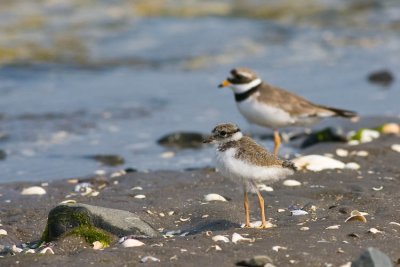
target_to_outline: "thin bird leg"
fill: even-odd
[[[246,190],[244,192],[244,201],[245,217],[246,217],[245,220],[245,226],[243,227],[248,228],[252,227],[250,225],[249,211],[249,207],[248,194]]]
[[[269,226],[267,226],[265,217],[264,200],[259,191],[257,189],[258,202],[259,200],[259,205],[261,212],[261,217],[262,223],[259,228],[264,229],[269,228]]]
[[[274,155],[277,155],[278,153],[279,148],[281,143],[281,141],[280,137],[279,132],[278,130],[274,130]]]

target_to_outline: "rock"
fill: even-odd
[[[162,146],[167,147],[181,149],[185,149],[190,148],[194,149],[201,148],[203,145],[203,140],[208,136],[200,133],[190,132],[177,132],[175,133],[168,134],[160,138],[160,139],[156,142]]]
[[[6,152],[2,150],[0,150],[0,160],[4,160],[7,156]]]
[[[389,86],[394,80],[394,76],[390,71],[386,70],[379,70],[381,71],[376,71],[368,75],[368,81],[372,83],[378,84],[382,86]]]
[[[389,267],[393,266],[391,261],[389,257],[377,249],[372,247],[370,247],[360,255],[359,258],[353,261],[351,266],[354,267]]]
[[[267,265],[272,267],[273,262],[271,258],[265,255],[257,255],[253,257],[252,258],[237,262],[236,265],[238,266],[257,267],[263,267]]]
[[[116,155],[93,155],[95,156],[90,156],[87,158],[93,159],[99,162],[103,165],[108,166],[114,166],[123,165],[125,162],[124,158],[120,156]]]
[[[322,142],[346,142],[347,140],[346,136],[344,134],[342,129],[340,128],[326,128],[322,130],[317,132],[312,133],[305,139],[301,145],[301,148],[306,148]]]
[[[21,195],[45,195],[46,193],[45,189],[41,188],[43,187],[35,186],[31,186],[33,187],[25,188],[23,189],[21,193]]]
[[[77,203],[78,204],[62,204],[55,207],[49,212],[47,226],[45,232],[43,233],[42,240],[47,241],[55,240],[67,232],[72,232],[85,238],[87,242],[91,244],[96,241],[108,243],[111,239],[108,233],[118,236],[123,236],[130,235],[138,237],[157,237],[161,235],[149,225],[138,217],[137,215],[127,211],[107,208]],[[86,234],[91,235],[88,239]]]

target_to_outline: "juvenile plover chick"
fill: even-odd
[[[262,223],[260,228],[268,228],[265,217],[264,204],[264,200],[257,187],[257,184],[262,181],[273,182],[293,174],[296,169],[293,163],[287,160],[282,160],[270,153],[263,147],[249,137],[243,135],[239,128],[235,124],[226,123],[218,125],[213,129],[210,137],[203,142],[208,143],[212,143],[216,145],[216,161],[217,169],[226,177],[243,184],[244,193],[245,227],[250,227],[249,211],[248,192],[255,192],[258,197],[259,206],[261,211],[261,217]]]
[[[339,117],[352,118],[358,117],[356,113],[352,111],[334,108],[321,105],[315,104],[297,95],[283,89],[267,84],[260,79],[255,72],[247,68],[236,68],[230,71],[231,76],[222,82],[219,86],[220,88],[230,86],[234,93],[236,103],[241,114],[245,117],[248,122],[273,129],[274,131],[274,154],[277,154],[281,142],[278,129],[286,127],[298,126],[302,127],[312,125],[318,122],[323,118],[339,116]]]

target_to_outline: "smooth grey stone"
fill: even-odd
[[[137,215],[127,211],[77,203],[75,204],[62,204],[55,207],[49,212],[48,221],[48,235],[45,239],[48,241],[54,240],[70,230],[74,229],[80,225],[90,225],[120,237],[122,236],[131,235],[139,237],[156,237],[160,236],[160,233],[154,229],[146,222],[140,219]]]
[[[393,266],[391,261],[389,257],[376,248],[370,247],[359,256],[359,258],[353,261],[351,266],[354,267],[391,267]]]
[[[236,265],[240,266],[255,267],[262,267],[266,266],[273,267],[273,262],[271,258],[265,255],[257,255],[253,257],[252,258],[237,262]]]

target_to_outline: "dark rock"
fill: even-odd
[[[391,261],[389,257],[377,249],[372,247],[369,247],[368,249],[361,254],[359,258],[353,261],[351,266],[354,267],[389,267],[393,266]]]
[[[7,156],[6,152],[2,150],[0,150],[0,160],[4,160]]]
[[[97,228],[117,236],[133,235],[139,237],[156,237],[161,235],[148,224],[142,220],[136,215],[127,211],[107,208],[76,203],[78,204],[62,204],[55,207],[49,212],[47,226],[45,232],[43,233],[42,240],[49,241],[55,240],[64,234],[80,227]]]
[[[358,234],[354,233],[351,233],[347,235],[347,236],[355,238],[359,238],[360,236]]]
[[[114,155],[96,155],[92,156],[89,156],[89,158],[93,159],[99,162],[104,165],[109,166],[116,166],[124,164],[125,162],[124,158],[120,157],[122,156]]]
[[[127,173],[131,173],[136,172],[139,170],[132,168],[126,168],[124,171]]]
[[[156,142],[162,146],[173,148],[182,149],[190,148],[193,149],[201,148],[203,145],[203,140],[208,136],[200,133],[190,132],[176,132],[178,133],[173,133],[163,136]]]
[[[342,129],[340,128],[326,128],[322,130],[317,132],[312,133],[305,139],[301,145],[301,149],[306,148],[322,142],[346,142],[347,140],[345,135]]]
[[[377,84],[384,86],[389,86],[394,80],[394,76],[390,71],[386,70],[381,70],[372,73],[368,75],[368,78],[369,82]]]
[[[267,266],[274,266],[271,258],[265,255],[257,255],[250,259],[243,260],[236,263],[237,266],[258,267],[263,267],[268,264],[270,264]]]

